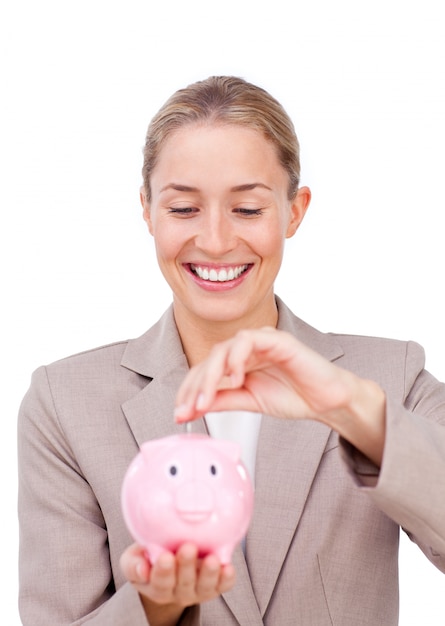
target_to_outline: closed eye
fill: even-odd
[[[168,211],[169,214],[173,214],[187,216],[191,215],[199,211],[197,210],[199,209],[192,207],[170,207],[169,206]]]
[[[234,209],[234,212],[242,215],[247,217],[252,216],[257,216],[262,214],[264,210],[260,208],[252,209],[241,207],[238,208]]]

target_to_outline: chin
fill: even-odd
[[[225,323],[229,324],[238,322],[242,322],[243,318],[247,317],[247,311],[241,309],[237,309],[227,303],[217,302],[214,306],[208,307],[204,306],[198,310],[193,311],[194,316],[198,318],[205,323]]]

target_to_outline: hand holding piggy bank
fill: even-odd
[[[124,478],[122,489],[122,507],[125,521],[134,539],[146,549],[149,560],[154,563],[164,550],[175,552],[182,543],[191,542],[197,546],[201,558],[211,553],[216,555],[222,564],[229,563],[235,546],[245,535],[252,515],[253,505],[253,487],[247,472],[240,459],[240,446],[234,442],[214,439],[206,435],[189,433],[150,441],[143,444],[139,453],[131,463]]]

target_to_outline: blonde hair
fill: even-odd
[[[267,91],[240,78],[231,76],[213,76],[205,80],[197,82],[175,92],[161,108],[151,121],[147,131],[144,149],[144,160],[142,172],[146,197],[150,200],[150,176],[156,164],[164,142],[174,132],[185,126],[195,124],[224,124],[245,126],[258,131],[275,146],[279,160],[289,177],[289,200],[294,197],[298,189],[300,173],[299,144],[292,121],[280,103],[271,96]]]

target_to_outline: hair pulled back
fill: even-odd
[[[279,160],[289,177],[289,199],[293,198],[298,189],[300,174],[299,145],[293,124],[282,105],[265,90],[240,78],[231,76],[213,76],[205,80],[196,82],[174,93],[161,108],[151,121],[147,131],[143,155],[144,159],[142,172],[145,191],[148,201],[150,197],[150,177],[157,162],[164,143],[171,134],[186,126],[194,124],[224,124],[248,127],[258,131],[275,146]]]

